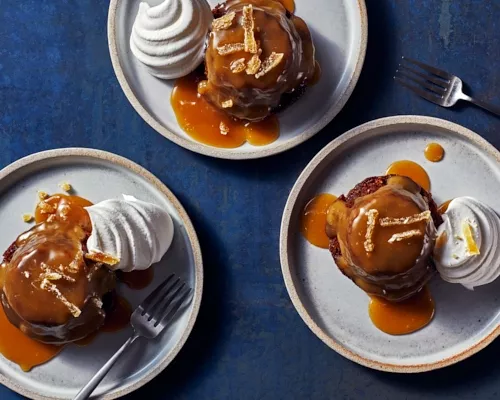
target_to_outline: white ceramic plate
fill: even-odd
[[[185,342],[191,331],[198,313],[202,294],[203,274],[201,253],[197,237],[189,218],[178,200],[161,182],[145,169],[126,159],[103,151],[84,149],[61,149],[34,154],[18,161],[0,171],[0,220],[2,224],[2,234],[0,238],[0,249],[6,249],[18,235],[30,227],[21,219],[22,213],[33,212],[39,189],[50,193],[61,192],[57,184],[66,181],[72,184],[77,194],[94,202],[129,194],[142,200],[155,203],[165,208],[173,218],[175,230],[172,246],[159,264],[155,265],[155,278],[148,288],[138,291],[119,285],[118,291],[135,307],[172,272],[185,279],[194,290],[193,300],[178,316],[173,324],[155,340],[149,341],[141,339],[135,343],[124,357],[120,359],[93,394],[106,400],[122,396],[140,387],[156,376],[171,362]],[[22,372],[19,367],[0,356],[0,382],[19,393],[33,399],[72,399],[78,391],[125,341],[131,333],[130,328],[116,333],[102,333],[89,345],[84,347],[68,346],[54,359],[28,373]]]
[[[257,147],[247,144],[235,149],[220,149],[197,142],[184,132],[178,125],[170,103],[170,97],[174,81],[163,81],[152,77],[134,57],[129,48],[130,35],[140,1],[136,0],[111,0],[108,19],[108,37],[110,53],[114,69],[123,91],[134,108],[149,125],[165,137],[181,146],[193,151],[218,158],[237,159],[259,158],[272,155],[289,149],[312,137],[334,118],[348,100],[357,82],[364,60],[367,41],[367,16],[364,0],[296,0],[296,14],[304,19],[310,28],[317,51],[317,57],[322,67],[322,75],[318,84],[308,90],[302,98],[280,115],[281,134],[278,140],[267,146]],[[218,4],[220,0],[208,0],[212,7]],[[152,6],[157,4],[162,0],[147,0]]]
[[[436,303],[436,315],[428,326],[410,335],[392,336],[379,331],[371,322],[368,315],[368,296],[340,273],[328,251],[310,245],[300,234],[300,214],[307,201],[319,193],[326,192],[338,195],[346,192],[366,177],[383,174],[392,161],[407,159],[416,161],[426,169],[431,179],[431,190],[437,203],[460,196],[474,196],[500,212],[500,154],[496,149],[476,134],[458,125],[438,119],[414,116],[402,116],[377,120],[353,129],[332,142],[316,155],[300,176],[292,190],[285,208],[281,227],[280,254],[284,279],[290,296],[297,310],[310,329],[330,347],[342,355],[360,364],[376,369],[394,372],[419,372],[444,367],[466,358],[482,349],[500,334],[500,280],[471,292],[459,285],[446,283],[437,277],[431,283],[431,290]],[[427,162],[424,156],[424,149],[429,142],[438,142],[446,149],[445,159],[438,163]]]

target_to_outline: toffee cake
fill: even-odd
[[[10,322],[31,338],[46,343],[61,344],[81,339],[96,331],[104,322],[106,313],[103,307],[103,296],[115,288],[115,274],[101,262],[92,261],[86,257],[87,253],[86,243],[91,231],[91,224],[87,213],[74,197],[58,195],[39,202],[38,211],[45,220],[19,236],[4,254],[2,280],[1,300],[6,315]]]
[[[357,185],[346,195],[341,196],[328,208],[326,232],[330,239],[329,249],[339,269],[358,286],[370,295],[378,296],[391,301],[402,301],[420,291],[436,271],[432,257],[436,236],[436,228],[443,222],[430,193],[423,189],[409,178],[393,175],[367,178]]]
[[[216,7],[206,52],[205,61],[206,79],[199,83],[198,92],[212,105],[235,118],[251,121],[259,121],[270,115],[289,100],[290,95],[297,97],[312,79],[315,73],[315,51],[310,32],[305,22],[300,18],[288,12],[281,3],[275,0],[230,0]]]

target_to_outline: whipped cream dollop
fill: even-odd
[[[190,74],[203,60],[207,36],[213,17],[209,4],[204,0],[166,0],[153,8],[144,2],[140,3],[138,13],[134,23],[130,40],[130,48],[137,59],[146,66],[151,74],[162,79],[173,79]]]
[[[160,261],[169,248],[173,240],[174,228],[172,219],[168,212],[154,204],[138,200],[132,196],[123,195],[123,199],[110,199],[86,208],[90,216],[92,224],[92,232],[87,244],[89,254],[101,254],[110,256],[116,259],[117,263],[110,265],[111,269],[127,272],[146,269],[156,262]]]
[[[489,206],[472,197],[461,197],[455,199],[450,203],[446,212],[443,216],[444,222],[438,229],[438,237],[434,251],[434,256],[437,268],[442,278],[446,281],[454,283],[459,283],[469,289],[490,283],[500,275],[500,248],[499,244],[500,226],[500,219],[494,210]]]

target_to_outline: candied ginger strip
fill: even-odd
[[[375,247],[375,246],[372,239],[373,239],[373,235],[376,223],[378,218],[379,212],[375,209],[370,209],[366,214],[368,219],[367,220],[367,230],[366,230],[364,246],[366,252],[373,252]]]

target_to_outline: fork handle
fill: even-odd
[[[500,116],[500,106],[495,105],[467,96],[467,98],[465,99],[478,106],[498,116]]]
[[[135,333],[134,335],[129,338],[122,346],[106,363],[94,376],[78,393],[74,398],[74,400],[84,400],[89,398],[92,393],[116,362],[119,358],[138,337]]]

